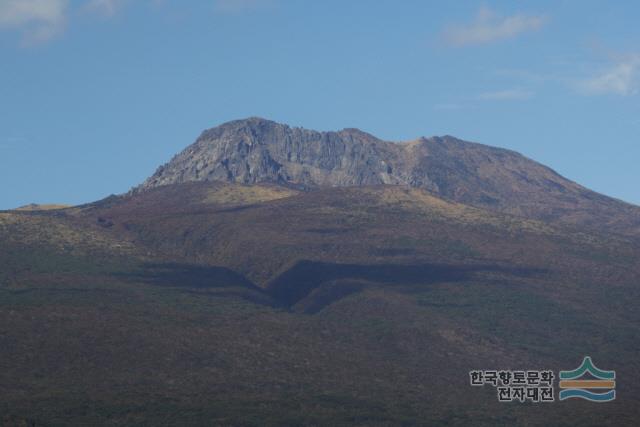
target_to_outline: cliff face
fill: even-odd
[[[160,168],[133,192],[141,191],[160,186],[193,181],[223,181],[250,184],[265,182],[283,183],[307,187],[361,186],[386,184],[403,185],[425,189],[444,198],[501,212],[550,221],[604,227],[609,230],[640,235],[640,208],[600,195],[564,178],[552,170],[513,151],[463,141],[450,136],[426,138],[400,143],[384,141],[357,129],[346,129],[335,132],[321,132],[293,127],[258,118],[229,122],[203,132],[196,141]]]
[[[142,184],[143,189],[162,185],[192,181],[226,181],[250,184],[260,182],[286,182],[311,186],[346,186],[402,183],[401,179],[393,174],[391,163],[397,163],[403,151],[401,147],[391,143],[381,141],[374,137],[358,130],[345,130],[338,132],[320,132],[292,127],[261,119],[254,118],[231,122],[203,132],[196,142],[177,155],[167,164],[159,168],[155,174]]]

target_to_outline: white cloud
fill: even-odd
[[[100,14],[109,17],[114,15],[128,0],[90,0],[86,5],[86,10]]]
[[[249,12],[269,7],[273,4],[273,0],[214,0],[214,10],[219,13],[234,14]]]
[[[640,55],[630,55],[620,60],[599,74],[579,82],[578,89],[583,93],[589,95],[616,94],[624,96],[635,95],[640,92]]]
[[[508,89],[506,90],[495,91],[489,92],[485,92],[478,95],[478,99],[485,100],[522,100],[529,99],[535,95],[532,91],[521,89]]]
[[[515,37],[520,34],[525,32],[537,30],[543,26],[547,20],[545,16],[517,14],[505,17],[500,17],[487,7],[482,7],[479,11],[475,19],[472,23],[465,25],[452,25],[445,29],[443,33],[443,37],[447,44],[454,46],[459,46],[484,44]]]
[[[31,45],[47,41],[59,34],[63,31],[66,21],[66,16],[67,0],[0,0],[0,29],[21,31],[22,37],[22,42],[26,45]]]

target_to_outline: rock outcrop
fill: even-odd
[[[421,188],[441,197],[470,205],[530,218],[596,227],[630,234],[640,234],[640,208],[591,191],[563,177],[552,170],[513,151],[460,140],[451,136],[423,138],[408,142],[386,142],[355,128],[332,132],[321,132],[294,127],[259,118],[231,121],[203,132],[198,139],[132,191],[137,192],[160,186],[195,181],[223,181],[250,184],[265,182],[281,183],[306,188],[334,186],[397,185]]]

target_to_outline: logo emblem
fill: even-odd
[[[579,398],[595,402],[606,402],[614,400],[616,396],[615,389],[615,371],[608,371],[602,370],[596,367],[589,356],[586,356],[579,367],[571,371],[560,371],[559,376],[560,380],[559,385],[560,389],[559,396],[559,400],[565,400],[571,398]],[[587,371],[593,378],[582,378]],[[603,392],[595,392],[590,390],[608,390]]]

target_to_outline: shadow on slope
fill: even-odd
[[[265,289],[259,287],[240,274],[228,268],[216,266],[207,266],[173,263],[145,264],[137,271],[120,274],[129,280],[157,286],[177,288],[184,292],[203,293],[219,296],[236,296],[256,304],[289,309],[308,314],[314,314],[334,303],[369,286],[381,285],[388,286],[419,286],[445,282],[462,282],[471,279],[476,273],[487,272],[519,276],[530,276],[542,272],[536,269],[514,268],[491,265],[397,264],[362,265],[358,264],[339,264],[304,260],[297,263],[267,284]]]
[[[499,266],[495,265],[474,265],[414,264],[409,265],[391,264],[365,265],[324,263],[304,260],[299,262],[276,278],[267,285],[267,292],[275,299],[285,306],[290,308],[298,304],[305,313],[316,313],[326,306],[360,290],[365,286],[373,284],[382,284],[386,286],[419,285],[426,285],[439,282],[459,282],[471,279],[474,274],[481,272],[491,272],[519,276],[528,276],[541,273],[539,269],[531,269]]]
[[[281,305],[273,300],[265,291],[240,274],[228,268],[216,266],[207,266],[173,263],[149,263],[143,265],[138,271],[121,274],[127,279],[157,286],[178,288],[185,292],[201,292],[215,290],[215,296],[237,296],[256,304],[276,307]]]

